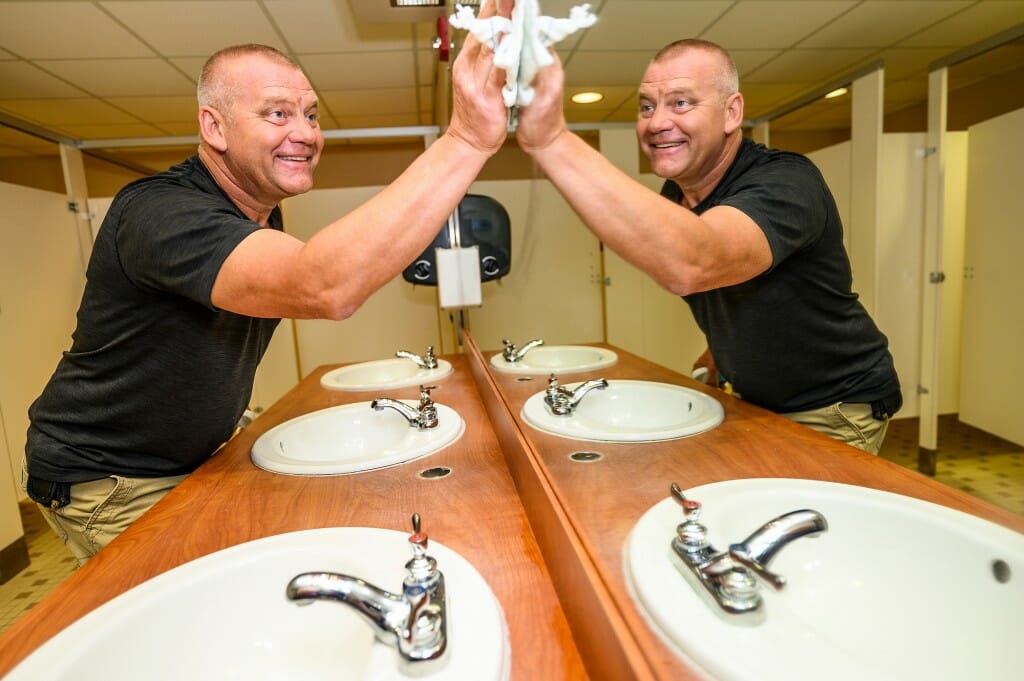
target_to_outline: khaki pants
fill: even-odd
[[[885,436],[889,419],[878,420],[873,417],[871,404],[865,403],[837,403],[823,408],[799,412],[785,413],[780,415],[802,424],[838,440],[873,454],[878,454]]]
[[[182,475],[160,478],[128,478],[116,476],[71,485],[71,502],[65,506],[56,509],[37,504],[47,522],[73,553],[80,566],[99,551],[161,499],[187,476]],[[23,489],[28,475],[23,469],[22,482]]]

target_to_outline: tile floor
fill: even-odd
[[[51,529],[34,503],[27,500],[20,504],[23,525],[28,546],[30,562],[29,566],[0,586],[0,631],[4,630],[18,618],[46,596],[56,586],[76,569],[76,561],[71,553]]]
[[[939,443],[936,479],[947,484],[1024,516],[1024,448],[958,422],[955,415],[943,415],[939,422]],[[50,529],[34,504],[23,502],[21,508],[31,562],[27,568],[0,587],[0,633],[43,598],[75,569],[75,561],[69,552]],[[880,456],[917,471],[918,447],[918,423],[916,418],[894,420],[890,427]]]

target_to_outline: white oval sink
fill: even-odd
[[[395,648],[375,640],[371,627],[348,606],[321,601],[302,608],[284,596],[289,579],[306,571],[330,571],[360,577],[387,591],[400,593],[405,563],[411,556],[406,533],[374,528],[351,527],[309,530],[278,535],[238,545],[199,558],[144,582],[83,617],[41,646],[4,678],[9,681],[82,681],[216,679],[358,679],[393,680],[408,679],[400,671]],[[448,646],[445,666],[427,678],[440,680],[483,679],[497,681],[508,678],[510,658],[507,628],[501,607],[483,578],[462,556],[433,541],[427,549],[444,575],[447,592]]]
[[[465,430],[464,420],[454,410],[437,403],[438,424],[436,428],[420,431],[410,426],[405,417],[390,408],[375,412],[370,402],[359,402],[316,411],[292,419],[272,428],[258,438],[251,451],[251,459],[257,467],[273,472],[296,475],[332,475],[354,473],[400,464],[435,453],[458,439]],[[414,407],[417,401],[403,401]]]
[[[617,362],[617,354],[609,349],[580,345],[554,345],[550,346],[539,346],[529,350],[520,361],[509,362],[499,353],[491,356],[491,365],[498,371],[521,374],[556,374],[597,370],[611,366]]]
[[[326,372],[320,379],[321,386],[328,389],[347,391],[358,391],[381,390],[419,385],[424,385],[436,382],[452,373],[453,369],[451,363],[442,359],[437,359],[438,367],[433,369],[423,369],[411,360],[403,357],[363,362],[342,367]]]
[[[900,679],[1011,681],[1019,678],[1024,664],[1024,646],[1020,646],[1020,613],[1024,611],[1024,535],[964,513],[908,497],[850,485],[791,479],[747,479],[705,485],[685,491],[686,498],[703,503],[700,522],[708,527],[708,539],[719,551],[743,540],[764,523],[787,512],[807,508],[822,513],[829,529],[816,537],[802,537],[783,547],[768,568],[788,579],[780,592],[762,586],[764,621],[744,626],[746,615],[726,615],[709,604],[679,572],[684,569],[669,546],[684,515],[672,497],[657,504],[642,516],[627,540],[624,563],[631,592],[654,630],[683,658],[695,663],[712,678],[727,681],[761,681],[807,679],[894,681]]]
[[[631,442],[667,440],[696,434],[716,427],[724,418],[724,411],[720,403],[710,396],[692,389],[672,384],[634,380],[609,380],[606,388],[592,390],[585,394],[573,414],[559,417],[551,413],[544,401],[545,392],[541,391],[528,398],[522,409],[522,416],[531,426],[552,434],[579,440]],[[564,385],[574,391],[580,383]]]

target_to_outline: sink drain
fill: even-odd
[[[1005,583],[1009,582],[1012,576],[1010,566],[1004,561],[1000,559],[992,560],[992,569],[993,575],[997,582],[1001,583]]]
[[[602,455],[595,451],[578,451],[570,454],[569,458],[574,461],[579,462],[593,462],[601,459]]]
[[[452,468],[440,466],[430,468],[420,471],[418,476],[424,479],[436,479],[445,477],[451,474]]]
[[[520,376],[515,379],[516,381],[521,382],[528,382],[533,380],[533,376]]]

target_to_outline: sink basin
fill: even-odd
[[[686,497],[704,504],[699,521],[708,528],[708,539],[719,551],[742,540],[768,520],[797,509],[814,509],[826,517],[829,528],[818,536],[799,538],[783,548],[768,567],[788,579],[780,592],[762,585],[764,619],[760,624],[742,625],[744,615],[728,615],[711,605],[683,578],[670,543],[683,516],[680,506],[669,497],[644,513],[628,538],[625,551],[627,581],[641,612],[668,645],[717,680],[738,681],[808,679],[893,681],[901,679],[1010,681],[1019,677],[1024,664],[1024,650],[1019,641],[1019,618],[1024,609],[1024,535],[961,512],[904,496],[843,484],[791,479],[747,479],[710,484],[686,490]]]
[[[616,353],[604,348],[579,345],[553,345],[535,347],[527,352],[522,359],[516,362],[509,362],[499,353],[491,356],[491,365],[498,371],[521,374],[559,374],[597,370],[611,366],[617,362],[618,357]]]
[[[556,435],[579,440],[630,442],[667,440],[688,436],[712,429],[724,419],[724,411],[720,403],[710,396],[692,389],[672,384],[634,380],[609,380],[606,388],[592,390],[585,395],[573,413],[566,416],[557,416],[551,413],[544,401],[544,391],[534,394],[523,404],[522,415],[528,424],[540,430]],[[580,383],[564,385],[573,391]]]
[[[8,681],[147,679],[151,680],[212,679],[408,679],[399,672],[396,649],[375,640],[371,627],[348,606],[321,601],[302,608],[284,596],[289,579],[305,571],[333,571],[361,577],[387,591],[400,592],[406,562],[411,556],[406,533],[376,528],[354,527],[309,530],[278,535],[234,546],[186,563],[137,586],[83,617],[41,646],[4,678]],[[445,576],[449,617],[447,663],[429,679],[486,679],[496,681],[508,678],[510,658],[507,629],[501,607],[483,578],[462,556],[433,541],[428,550]]]
[[[298,475],[330,475],[356,473],[400,464],[435,453],[458,439],[464,431],[465,425],[459,414],[445,405],[437,404],[438,427],[419,432],[402,415],[391,409],[375,411],[368,402],[360,402],[316,411],[294,418],[269,430],[257,439],[252,448],[251,459],[256,466],[271,472]],[[417,401],[402,401],[414,407]]]
[[[453,369],[451,363],[442,359],[437,359],[438,367],[434,369],[423,369],[410,359],[402,358],[393,358],[363,362],[342,367],[326,372],[320,379],[321,386],[328,389],[347,391],[361,391],[380,390],[434,383],[452,373]]]

